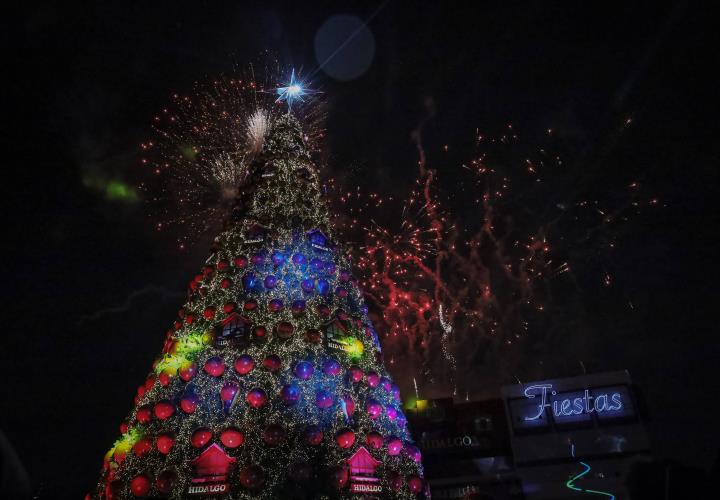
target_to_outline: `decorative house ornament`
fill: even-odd
[[[187,494],[191,496],[215,496],[224,495],[228,493],[230,489],[228,478],[231,468],[235,465],[236,459],[227,455],[218,444],[213,443],[197,457],[190,462],[194,472],[191,483],[188,487]]]
[[[267,232],[263,226],[259,224],[255,224],[249,228],[246,232],[245,237],[245,243],[262,243],[265,239]]]
[[[221,348],[231,345],[235,347],[243,348],[249,345],[251,330],[251,323],[249,319],[237,313],[233,313],[215,327],[215,346]]]
[[[379,494],[383,491],[378,477],[374,473],[381,462],[372,456],[365,447],[360,447],[347,461],[350,468],[350,490],[354,493],[375,493]]]
[[[307,237],[312,247],[319,250],[328,252],[331,251],[329,240],[323,232],[318,229],[313,229],[307,233]]]

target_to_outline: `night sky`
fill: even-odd
[[[367,21],[371,37],[349,45],[328,68],[348,76],[366,59],[368,70],[345,82],[321,70],[314,77],[327,98],[327,172],[343,178],[351,168],[366,185],[388,193],[402,190],[416,170],[417,152],[409,135],[431,108],[435,111],[423,130],[430,164],[442,144],[461,147],[477,127],[497,128],[512,122],[531,139],[549,127],[561,131],[585,155],[603,154],[603,167],[589,170],[590,181],[600,185],[610,176],[637,175],[667,205],[626,234],[616,258],[614,289],[583,295],[593,346],[584,363],[593,371],[628,369],[647,403],[654,454],[710,469],[718,458],[719,443],[715,417],[720,386],[715,368],[720,352],[715,321],[717,304],[718,153],[716,143],[716,55],[710,17],[689,2],[575,5],[556,2],[476,2],[474,9],[441,7],[439,2],[322,2],[266,3],[252,8],[240,2],[188,2],[101,2],[86,6],[61,4],[29,7],[5,32],[4,129],[5,214],[4,333],[0,356],[4,375],[0,428],[15,449],[41,498],[78,498],[94,486],[104,453],[118,436],[118,426],[131,407],[136,386],[143,381],[181,302],[187,281],[205,260],[209,238],[180,253],[173,234],[156,234],[142,203],[112,200],[95,187],[97,181],[137,179],[139,143],[148,136],[150,119],[174,91],[188,92],[194,82],[229,72],[270,49],[284,66],[313,71],[319,66],[314,45],[318,30],[331,15],[348,14]],[[629,116],[633,123],[620,140],[609,140],[610,131]],[[323,50],[337,41],[330,32]]]

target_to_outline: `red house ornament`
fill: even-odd
[[[249,319],[234,312],[215,327],[215,347],[222,347],[232,346],[240,348],[246,348],[249,344],[251,327],[251,323]]]
[[[382,492],[382,487],[379,480],[375,475],[375,470],[382,463],[371,455],[365,447],[360,447],[347,461],[350,467],[350,479],[351,483],[350,488],[353,493],[378,494]]]
[[[229,494],[230,486],[228,480],[230,469],[234,466],[236,459],[227,455],[218,444],[213,443],[197,457],[190,462],[194,470],[194,476],[188,488],[187,494],[190,496],[214,496]]]

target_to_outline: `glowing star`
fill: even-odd
[[[294,69],[291,74],[290,83],[286,86],[277,88],[276,92],[278,96],[276,103],[284,101],[288,102],[288,108],[291,108],[294,101],[296,100],[303,101],[303,96],[308,95],[314,92],[313,90],[304,87],[303,83],[297,80],[296,79]]]

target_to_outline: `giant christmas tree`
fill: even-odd
[[[255,133],[256,148],[230,216],[200,273],[191,281],[188,298],[168,335],[161,354],[144,384],[139,387],[134,407],[121,427],[122,434],[105,457],[101,477],[92,499],[145,498],[413,498],[427,496],[418,449],[413,445],[400,404],[399,391],[384,368],[380,345],[346,255],[334,238],[317,173],[299,120],[290,112],[263,118],[262,130]]]

